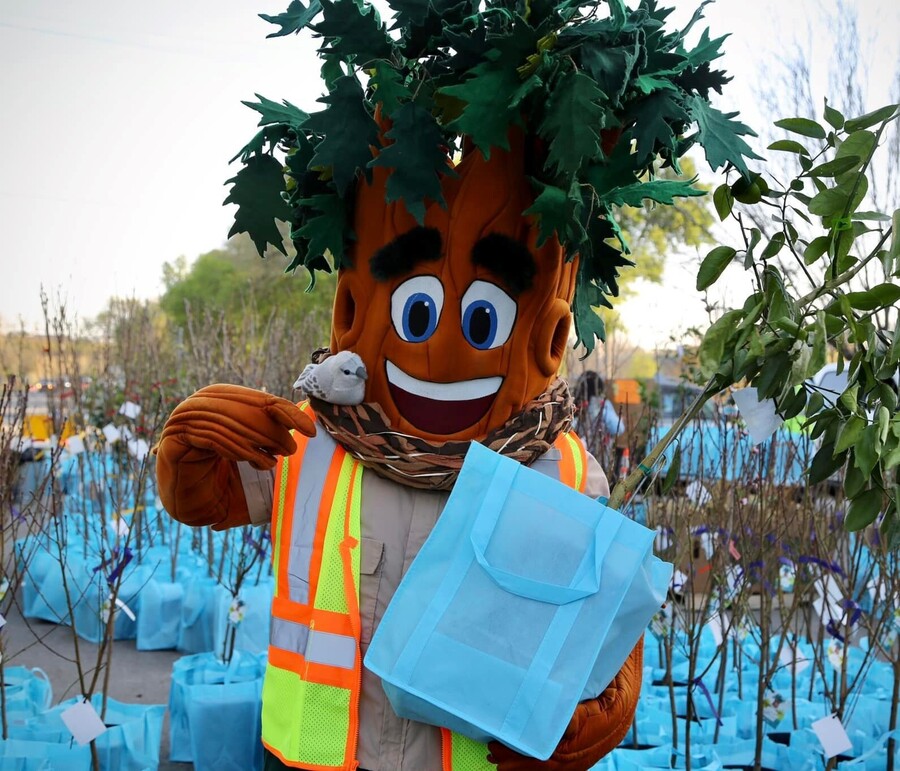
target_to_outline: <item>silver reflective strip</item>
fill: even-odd
[[[335,449],[336,443],[325,430],[320,428],[315,436],[309,440],[302,461],[302,467],[295,498],[287,569],[290,600],[301,604],[309,604],[310,567],[317,521],[326,478]]]
[[[312,630],[308,639],[305,657],[307,661],[347,669],[353,669],[356,660],[357,648],[356,640],[352,637]]]
[[[285,650],[300,653],[310,662],[347,669],[354,669],[357,652],[357,644],[353,637],[311,630],[306,625],[274,617],[271,621],[270,636],[270,645]]]

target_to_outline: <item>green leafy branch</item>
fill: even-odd
[[[728,266],[739,260],[752,275],[755,290],[740,307],[727,310],[705,333],[699,349],[700,367],[708,383],[688,413],[695,412],[712,396],[739,382],[757,387],[760,398],[772,399],[783,419],[799,417],[817,449],[808,470],[809,484],[820,483],[842,470],[844,490],[850,502],[844,525],[858,531],[880,520],[881,533],[892,548],[900,548],[900,417],[897,392],[900,370],[900,201],[892,213],[863,210],[871,166],[887,126],[900,118],[900,105],[891,105],[849,120],[826,103],[824,125],[805,117],[778,121],[776,125],[805,139],[778,140],[768,149],[794,155],[798,170],[785,186],[754,173],[718,188],[713,197],[720,219],[733,218],[740,228],[742,248],[722,244],[711,250],[698,267],[697,288],[702,291],[715,284]],[[837,349],[839,369],[847,356],[848,387],[833,397],[810,386],[809,379],[826,363],[830,349]],[[615,488],[610,505],[620,504],[640,484],[685,423],[684,419],[651,452],[646,462]],[[764,242],[760,228],[746,225],[743,213],[760,215],[768,210],[778,229]],[[778,258],[785,253],[797,266],[810,288],[801,294]]]

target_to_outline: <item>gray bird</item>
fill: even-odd
[[[293,384],[293,388],[302,390],[305,394],[329,403],[341,405],[358,405],[364,401],[367,372],[362,359],[355,353],[348,351],[341,351],[316,364],[307,365]]]

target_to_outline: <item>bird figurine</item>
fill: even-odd
[[[361,357],[350,351],[340,351],[318,363],[307,365],[293,384],[293,388],[301,390],[309,397],[314,397],[327,403],[351,406],[361,404],[364,400],[367,371]]]

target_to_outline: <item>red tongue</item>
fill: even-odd
[[[450,435],[470,427],[486,414],[497,394],[491,394],[477,399],[458,401],[443,401],[431,399],[410,393],[393,384],[389,384],[391,396],[400,414],[413,425],[426,432],[439,435]]]

